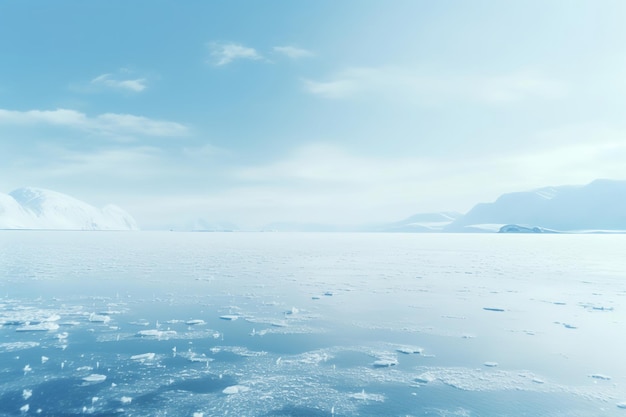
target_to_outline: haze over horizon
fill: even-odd
[[[274,221],[334,223],[357,223],[398,220],[419,212],[446,211],[466,212],[476,203],[493,201],[502,193],[569,184],[586,184],[598,178],[626,179],[626,59],[624,55],[626,3],[615,1],[444,2],[399,1],[388,4],[372,1],[290,3],[277,1],[189,2],[60,1],[52,3],[0,2],[0,48],[4,65],[0,65],[0,192],[5,193],[26,185],[63,192],[100,207],[113,202],[128,211],[147,229],[201,219],[230,222],[252,228]]]

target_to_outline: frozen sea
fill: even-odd
[[[626,416],[626,235],[374,234],[107,232],[57,232],[1,231],[0,236],[0,416],[343,416]]]

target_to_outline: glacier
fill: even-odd
[[[68,195],[55,191],[32,187],[18,188],[8,194],[0,193],[0,229],[26,229],[49,230],[139,230],[138,224],[131,215],[116,205],[108,205],[100,209]]]

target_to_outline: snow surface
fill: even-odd
[[[97,208],[70,196],[54,191],[30,187],[15,190],[8,194],[0,194],[0,229],[45,229],[68,230],[139,230],[136,221],[125,211],[114,205],[108,205],[101,209]]]

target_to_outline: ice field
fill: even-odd
[[[0,236],[0,416],[351,416],[626,416],[626,235],[388,234],[212,233],[138,232],[51,232],[1,231]]]

